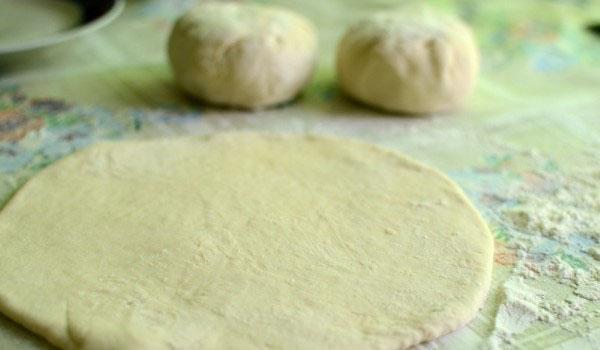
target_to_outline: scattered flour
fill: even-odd
[[[512,336],[524,331],[535,321],[540,319],[542,314],[547,313],[538,307],[543,303],[544,297],[543,292],[533,288],[525,283],[522,278],[511,278],[503,285],[504,301],[500,306],[496,315],[495,322],[495,328],[489,340],[492,349],[501,348],[512,343]]]
[[[600,309],[590,311],[585,308],[590,303],[597,303],[600,299],[600,270],[596,265],[587,270],[573,267],[556,257],[549,258],[541,263],[536,264],[536,271],[532,272],[528,257],[523,257],[517,264],[513,275],[503,284],[502,288],[504,299],[501,303],[495,318],[495,325],[494,330],[488,340],[490,349],[502,349],[513,344],[514,336],[524,332],[536,322],[543,322],[547,324],[561,326],[566,321],[576,317],[586,320],[598,313]],[[542,277],[548,277],[568,287],[570,291],[569,295],[563,298],[558,298],[537,287],[533,286],[533,282]],[[570,331],[578,332],[577,328]]]
[[[499,307],[495,319],[495,327],[488,340],[489,348],[500,349],[514,346],[515,336],[523,333],[537,322],[558,326],[581,335],[582,330],[569,328],[565,325],[576,319],[587,321],[600,315],[600,207],[600,172],[594,171],[569,177],[554,173],[536,174],[540,190],[533,192],[519,190],[509,196],[518,200],[501,210],[501,220],[508,225],[513,239],[507,244],[518,256],[511,275],[502,287],[504,298]],[[567,293],[551,293],[538,287],[544,283],[558,283]]]
[[[569,179],[560,179],[560,186],[549,191],[539,194],[524,192],[516,195],[518,204],[514,207],[505,210],[504,215],[515,228],[522,232],[537,233],[563,242],[572,234],[581,234],[596,240],[600,240],[600,186],[597,181],[589,180],[598,174],[593,174],[587,177],[580,176]]]

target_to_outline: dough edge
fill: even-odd
[[[448,334],[459,329],[472,321],[485,302],[491,283],[494,250],[493,237],[488,225],[460,187],[445,174],[428,165],[414,160],[395,150],[362,141],[323,134],[308,134],[265,132],[239,131],[226,131],[194,136],[177,137],[174,139],[196,141],[207,141],[216,137],[230,137],[234,138],[240,135],[262,138],[300,138],[334,141],[366,147],[373,151],[395,156],[409,167],[417,167],[438,176],[455,192],[470,211],[476,214],[477,222],[483,229],[489,241],[487,252],[488,258],[485,267],[485,280],[481,281],[485,287],[480,289],[480,292],[470,309],[464,309],[462,313],[450,321],[449,319],[441,319],[437,322],[432,322],[420,328],[420,333],[410,337],[398,338],[390,337],[390,349],[401,349],[427,342]],[[77,151],[56,161],[32,177],[7,200],[7,204],[0,210],[0,221],[5,208],[9,208],[22,194],[33,178],[47,172],[51,172],[60,166],[62,162],[70,161],[72,157],[84,157],[88,154],[104,148],[109,148],[123,143],[140,144],[156,142],[168,142],[174,138],[110,140],[100,142]],[[64,342],[60,335],[49,333],[47,327],[27,317],[26,313],[11,305],[10,301],[0,295],[0,312],[10,319],[47,340],[52,344],[67,349],[76,348],[74,339],[69,338],[70,342]],[[67,322],[65,333],[71,336]],[[143,344],[145,348],[151,344]]]

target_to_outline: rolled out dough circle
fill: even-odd
[[[357,142],[310,136],[285,136],[233,133],[196,138],[108,143],[99,144],[61,160],[32,178],[11,200],[0,214],[0,311],[61,347],[95,349],[243,349],[266,348],[305,349],[392,349],[403,348],[445,334],[470,321],[480,306],[489,287],[493,247],[491,236],[484,222],[456,185],[440,173],[385,149]]]

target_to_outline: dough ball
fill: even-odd
[[[64,349],[304,349],[308,350],[401,349],[452,331],[472,319],[485,298],[492,277],[493,239],[482,219],[459,188],[444,175],[394,152],[358,142],[310,136],[282,136],[248,133],[234,133],[192,138],[102,143],[72,155],[43,170],[14,195],[0,213],[0,311]]]
[[[470,29],[454,17],[426,12],[390,12],[374,14],[356,23],[349,28],[338,46],[337,59],[337,71],[340,86],[348,95],[364,103],[392,112],[419,113],[427,113],[450,110],[458,107],[473,88],[478,73],[479,63],[479,54]]]
[[[188,93],[202,100],[215,104],[253,109],[281,103],[291,99],[305,86],[311,77],[316,59],[317,39],[313,25],[304,17],[283,9],[255,4],[237,3],[207,2],[199,5],[178,19],[170,35],[168,46],[169,59],[177,82]]]

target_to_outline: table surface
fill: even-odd
[[[82,39],[41,51],[0,58],[0,204],[4,202],[28,179],[50,163],[81,148],[104,139],[145,138],[208,133],[236,129],[328,134],[360,139],[398,150],[447,173],[461,186],[485,217],[496,238],[493,284],[485,306],[470,325],[421,347],[451,349],[483,348],[566,349],[592,349],[600,347],[600,65],[600,39],[585,27],[594,20],[600,21],[600,2],[587,0],[520,1],[434,0],[431,5],[458,15],[473,26],[482,52],[482,76],[472,97],[461,112],[420,117],[379,114],[349,100],[336,87],[333,63],[336,43],[346,25],[367,12],[392,8],[397,1],[329,0],[300,0],[274,1],[306,15],[317,24],[320,38],[320,61],[312,83],[298,100],[276,109],[251,113],[203,106],[187,99],[175,88],[165,57],[165,42],[173,20],[194,2],[187,0],[130,0],[122,16],[109,26]],[[0,315],[0,349],[45,349],[51,346]]]

